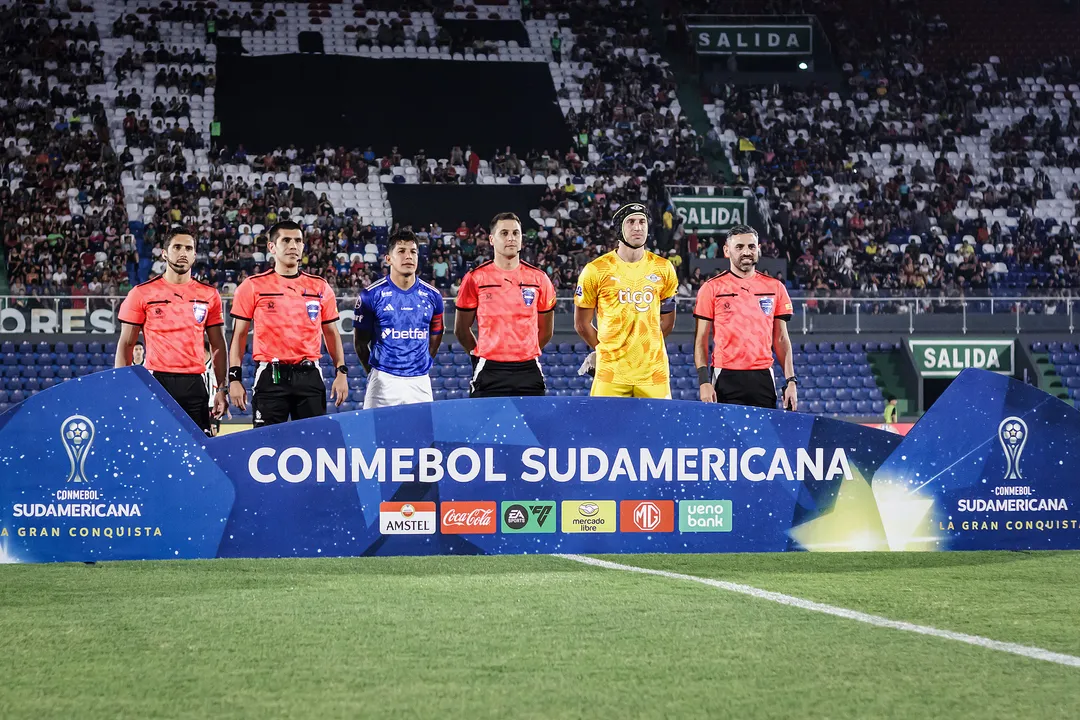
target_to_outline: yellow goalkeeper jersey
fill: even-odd
[[[667,259],[648,251],[639,262],[626,263],[613,250],[589,263],[581,273],[575,293],[575,305],[584,308],[596,308],[598,337],[596,379],[603,382],[630,385],[649,385],[669,382],[669,370],[664,338],[660,326],[661,303],[673,297],[679,287],[675,269]]]

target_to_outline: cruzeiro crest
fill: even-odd
[[[1001,421],[999,425],[998,434],[1006,459],[1007,466],[1004,480],[1008,481],[1024,479],[1020,470],[1020,461],[1029,433],[1028,427],[1023,419],[1015,416],[1010,416]]]
[[[85,472],[85,464],[86,458],[95,436],[95,427],[92,421],[84,416],[78,415],[72,415],[61,423],[61,438],[70,461],[70,471],[67,482],[89,482]]]

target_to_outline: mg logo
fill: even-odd
[[[675,516],[674,500],[626,500],[620,502],[620,527],[623,532],[634,533],[662,533],[673,532]]]
[[[659,507],[651,502],[643,502],[638,506],[633,515],[634,524],[643,531],[653,531],[661,524],[662,518],[662,513]]]

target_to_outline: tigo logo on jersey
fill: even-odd
[[[383,502],[380,506],[380,533],[390,535],[419,535],[434,534],[436,530],[436,508],[434,502],[415,502],[411,503]]]
[[[441,518],[441,532],[445,534],[488,534],[495,533],[497,523],[495,502],[444,502],[440,504]]]
[[[775,299],[772,295],[767,297],[759,297],[758,302],[763,313],[767,316],[772,314],[774,309]]]
[[[200,324],[203,323],[207,315],[208,309],[207,304],[196,302],[192,304],[192,309],[196,323]]]
[[[730,532],[732,528],[732,504],[730,500],[687,500],[679,502],[679,526],[680,532]]]
[[[567,533],[614,533],[616,529],[616,501],[562,501],[562,532]]]
[[[655,298],[655,295],[652,287],[647,287],[642,291],[634,291],[627,289],[618,291],[618,302],[622,304],[633,304],[635,308],[640,312],[644,312],[650,309]]]
[[[509,534],[524,533],[555,533],[555,501],[503,501],[501,505],[501,531]]]
[[[321,303],[318,301],[306,301],[306,307],[307,313],[311,321],[317,320],[321,307]]]
[[[524,303],[527,307],[531,307],[534,303],[537,296],[537,292],[535,288],[527,287],[522,287],[521,291]]]
[[[665,533],[674,531],[674,501],[669,500],[647,501],[620,501],[620,527],[623,532],[661,532]]]

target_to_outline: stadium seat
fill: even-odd
[[[52,351],[58,354],[65,353],[69,353],[70,351],[68,344],[66,342],[60,341],[55,344]]]
[[[849,401],[840,401],[840,408],[839,413],[847,415],[853,415],[856,411],[856,403],[852,401],[848,400]]]
[[[9,393],[9,402],[12,404],[16,404],[24,401],[27,397],[25,393],[21,390],[15,390]]]
[[[82,342],[74,342],[72,348],[72,353],[77,355],[80,354],[85,354],[88,352],[86,343]]]
[[[869,415],[872,411],[873,408],[872,403],[866,400],[861,400],[856,402],[856,410],[857,414],[862,415]]]
[[[90,342],[87,346],[87,354],[98,354],[103,353],[103,348],[101,342]]]
[[[1031,344],[1031,350],[1036,353],[1042,353],[1046,352],[1046,343],[1040,341],[1036,341]]]
[[[825,413],[825,406],[823,401],[816,400],[809,403],[809,410],[811,413],[819,415]]]
[[[841,406],[840,402],[833,400],[829,401],[826,401],[824,405],[824,412],[831,414],[837,414],[841,412]]]
[[[47,354],[53,352],[51,346],[47,342],[41,341],[43,342],[39,342],[34,351],[39,354]]]
[[[13,355],[16,353],[16,349],[15,344],[9,341],[0,344],[0,354],[7,355]]]
[[[846,388],[836,389],[835,395],[835,399],[842,402],[852,400],[852,396],[850,390]]]

